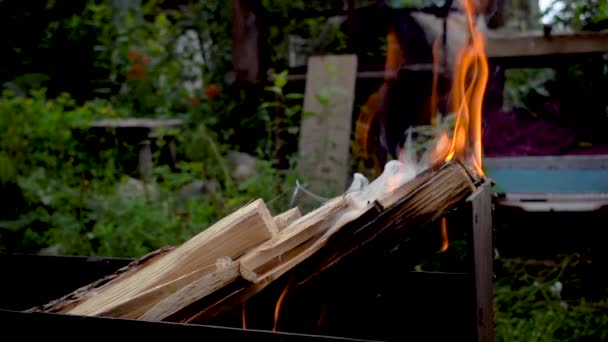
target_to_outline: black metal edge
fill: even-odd
[[[7,336],[16,335],[23,339],[40,338],[48,339],[54,336],[63,340],[81,340],[85,338],[103,339],[116,338],[159,339],[165,337],[169,337],[173,339],[188,338],[201,338],[207,340],[237,340],[294,341],[371,341],[367,340],[338,337],[243,329],[226,327],[165,322],[155,322],[113,318],[81,316],[49,313],[29,313],[0,309],[0,320],[3,325],[3,335]]]

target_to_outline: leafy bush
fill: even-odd
[[[67,94],[51,101],[40,90],[27,97],[19,97],[7,92],[0,100],[0,131],[7,133],[0,136],[1,185],[6,201],[0,214],[0,249],[24,252],[36,252],[42,249],[52,253],[136,257],[159,247],[182,242],[254,198],[261,197],[268,201],[271,208],[277,212],[287,209],[287,201],[281,200],[289,196],[289,185],[294,183],[293,172],[275,170],[269,162],[258,161],[253,174],[247,179],[235,182],[224,157],[229,148],[219,144],[202,123],[182,136],[192,140],[179,144],[193,149],[189,154],[194,157],[180,162],[178,172],[174,172],[164,165],[157,165],[149,184],[128,177],[122,165],[122,156],[113,148],[97,151],[97,155],[93,155],[83,147],[76,132],[86,130],[91,120],[107,117],[119,117],[129,112],[117,110],[106,101],[93,101],[78,107]],[[181,192],[184,187],[198,181],[210,184],[217,181],[218,187],[208,187],[202,197],[199,190],[187,197]]]
[[[503,267],[508,271],[497,283],[495,289],[496,323],[496,341],[502,341],[602,341],[608,339],[608,332],[604,329],[608,321],[608,304],[605,300],[594,301],[567,295],[569,289],[576,287],[580,280],[577,276],[576,265],[584,261],[579,256],[574,255],[561,258],[558,262],[548,262],[539,267],[540,271],[532,273],[525,271],[525,265],[530,262],[523,260],[502,260]]]
[[[564,28],[576,30],[599,29],[605,27],[605,21],[608,20],[608,2],[601,0],[553,0],[547,9],[545,14],[554,13],[553,23]]]

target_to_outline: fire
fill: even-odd
[[[320,316],[317,322],[317,330],[319,330],[322,328],[323,322],[324,321],[327,310],[327,305],[328,304],[324,303],[321,308],[321,311]]]
[[[245,303],[243,303],[242,308],[242,327],[243,329],[247,329],[247,316]]]
[[[273,332],[276,332],[277,330],[281,307],[289,288],[289,283],[282,292],[277,301],[275,308],[274,319],[274,323]]]
[[[468,40],[460,49],[457,54],[451,89],[451,97],[449,101],[449,110],[455,117],[455,124],[451,135],[446,129],[441,127],[441,118],[437,110],[439,101],[438,89],[438,78],[440,70],[440,57],[448,52],[441,50],[440,38],[435,40],[432,47],[433,63],[433,78],[431,100],[431,108],[434,117],[433,124],[436,129],[434,146],[430,150],[427,156],[419,163],[411,158],[414,153],[411,142],[407,141],[404,147],[399,154],[399,158],[405,169],[414,162],[423,165],[433,164],[456,160],[472,168],[480,176],[484,175],[482,164],[482,119],[483,101],[488,81],[489,70],[485,48],[485,38],[483,32],[478,29],[475,23],[475,8],[472,0],[460,0],[463,6],[467,22],[465,28],[468,33]],[[401,185],[404,180],[402,175],[395,175],[390,178],[387,184],[388,191],[392,191]]]
[[[441,226],[442,244],[442,248],[441,246],[440,252],[444,252],[448,249],[449,245],[448,235],[447,230],[447,221],[445,217],[443,217],[441,221]]]
[[[474,20],[475,9],[472,0],[461,0],[466,14],[470,41],[459,52],[457,59],[456,68],[452,86],[451,108],[456,115],[456,120],[453,137],[444,161],[450,161],[456,159],[464,161],[472,157],[472,163],[475,170],[479,175],[483,175],[482,164],[482,146],[481,142],[482,134],[482,110],[483,100],[488,80],[488,68],[487,57],[485,53],[485,38],[482,32],[475,27]]]

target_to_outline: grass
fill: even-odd
[[[500,265],[506,272],[498,279],[495,290],[496,326],[496,341],[532,341],[541,342],[564,341],[603,341],[608,339],[608,303],[604,299],[595,300],[587,298],[585,281],[581,276],[581,269],[591,262],[587,259],[583,259],[579,254],[560,256],[557,261],[542,261],[515,259],[500,260]]]

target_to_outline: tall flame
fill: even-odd
[[[444,252],[448,249],[449,245],[448,235],[447,228],[447,221],[445,217],[444,216],[441,220],[441,229],[442,241],[442,245],[440,251],[440,252]]]
[[[289,287],[289,282],[284,289],[279,297],[275,306],[274,321],[273,333],[274,332],[278,331],[277,330],[281,307],[285,297],[288,291]]]
[[[322,327],[325,317],[327,310],[327,305],[328,304],[324,303],[321,308],[321,311],[320,316],[317,322],[317,330],[320,330]]]
[[[455,73],[452,86],[452,94],[451,109],[456,115],[456,121],[453,136],[445,160],[450,161],[455,159],[466,160],[472,157],[473,166],[479,175],[483,175],[482,162],[482,113],[483,99],[487,84],[489,71],[485,49],[485,38],[482,32],[476,29],[474,17],[475,10],[472,0],[461,0],[466,15],[470,40],[458,53]]]
[[[247,316],[245,303],[243,303],[242,308],[242,329],[247,329]]]
[[[450,112],[456,116],[455,124],[451,135],[442,127],[438,107],[440,101],[438,88],[441,57],[448,57],[448,52],[441,49],[440,38],[435,39],[432,45],[433,71],[432,90],[430,108],[434,117],[433,124],[437,129],[437,133],[435,145],[420,164],[425,165],[457,160],[471,167],[480,176],[484,175],[482,164],[482,121],[483,101],[488,81],[489,70],[485,48],[485,38],[483,32],[478,29],[475,19],[476,10],[472,0],[459,0],[463,5],[466,21],[464,28],[468,33],[468,38],[458,51],[455,59],[451,90],[448,106]],[[406,140],[404,148],[399,152],[399,158],[404,168],[413,161],[410,156],[415,155],[411,141]],[[389,191],[392,191],[404,182],[400,174],[390,178],[387,186]]]

